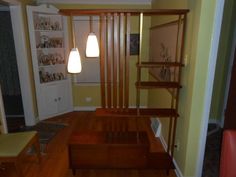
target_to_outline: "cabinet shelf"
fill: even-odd
[[[136,82],[136,87],[140,89],[147,89],[162,88],[181,88],[182,86],[177,82],[157,82],[159,81],[151,82],[147,81],[143,81],[141,82]]]
[[[56,64],[52,65],[54,64],[48,65],[39,65],[39,68],[51,68],[61,66],[65,67],[65,63],[61,63],[63,64]]]
[[[64,79],[51,81],[52,82],[46,82],[40,83],[44,86],[55,86],[59,84],[67,84],[67,78]]]
[[[176,62],[142,62],[139,64],[140,63],[135,64],[138,66],[136,67],[143,68],[152,68],[164,66],[175,67],[183,67],[184,65],[184,64]]]
[[[64,33],[63,32],[62,30],[45,30],[35,29],[34,32],[40,32],[53,33],[58,33],[56,32],[60,33]]]
[[[34,49],[32,50],[65,50],[65,48],[64,47],[56,48],[39,48],[41,47]]]
[[[65,48],[64,47],[56,48],[39,48],[41,47],[34,49],[35,50],[49,50],[51,51],[56,50],[54,51],[61,50],[65,50]]]
[[[116,108],[97,108],[96,111],[96,115],[99,116],[107,116],[124,117],[126,116],[131,117],[149,117],[153,116],[164,117],[178,117],[179,115],[176,111],[175,109],[163,108],[159,109],[157,108],[139,108],[141,109],[133,108],[127,108],[129,109],[122,108],[124,109]],[[139,111],[139,116],[138,113],[138,109]]]

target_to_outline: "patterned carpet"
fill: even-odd
[[[31,131],[33,130],[38,132],[39,133],[39,137],[41,152],[45,153],[46,151],[46,147],[47,145],[56,134],[67,125],[60,123],[55,123],[40,121],[42,122],[40,122],[34,126],[28,126],[24,127],[21,131]]]
[[[203,172],[202,177],[218,177],[219,175],[220,156],[221,146],[222,133],[222,129],[218,127],[214,124],[209,124],[208,129],[208,133],[206,145],[204,162],[203,167]]]

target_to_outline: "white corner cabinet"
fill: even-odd
[[[39,119],[43,120],[50,117],[64,113],[69,112],[73,110],[71,84],[71,80],[66,70],[66,66],[68,54],[68,42],[67,21],[66,17],[64,17],[58,14],[58,9],[50,5],[42,5],[38,6],[27,6],[28,25],[30,36],[30,40],[34,78],[37,102],[38,111]]]

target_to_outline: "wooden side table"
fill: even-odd
[[[29,132],[21,132],[17,133],[1,134],[0,137],[0,164],[3,163],[13,163],[15,167],[19,177],[24,177],[24,176],[20,167],[21,159],[21,158],[28,149],[32,146],[34,146],[38,158],[39,164],[41,159],[40,154],[40,147],[38,133],[35,131],[31,131]]]

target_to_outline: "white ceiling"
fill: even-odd
[[[42,3],[50,3],[67,4],[141,4],[150,5],[152,0],[37,0],[37,3],[41,4]]]

